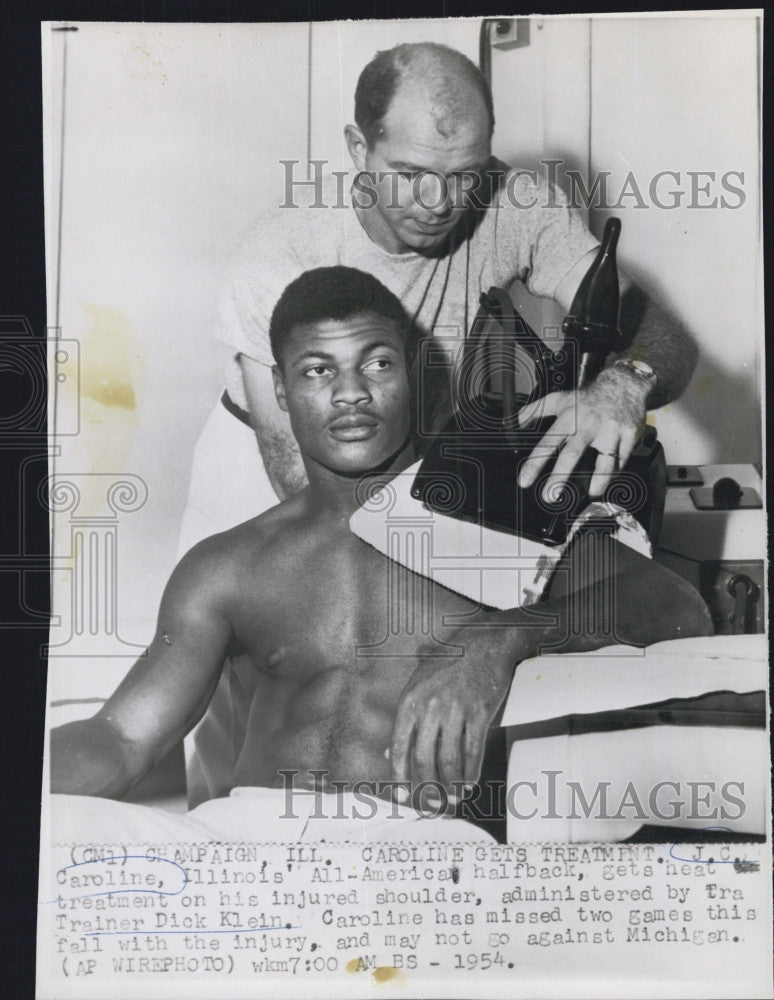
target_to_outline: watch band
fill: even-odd
[[[643,361],[636,359],[619,359],[614,362],[614,367],[627,370],[641,379],[645,381],[651,386],[655,385],[656,379],[656,375],[650,365]]]

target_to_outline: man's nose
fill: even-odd
[[[442,217],[448,215],[452,206],[448,182],[442,175],[434,172],[429,172],[422,175],[419,188],[419,201],[422,207],[433,214]]]
[[[367,380],[359,371],[340,371],[333,386],[332,403],[356,404],[361,402],[370,401],[371,395]]]

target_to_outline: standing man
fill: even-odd
[[[491,93],[481,72],[461,53],[436,43],[404,44],[378,54],[362,71],[355,93],[355,122],[344,131],[355,170],[302,181],[287,163],[285,203],[248,233],[232,263],[222,296],[219,336],[228,348],[226,391],[197,444],[180,543],[181,553],[201,538],[253,516],[300,490],[307,480],[287,416],[277,406],[272,387],[269,317],[285,285],[307,269],[344,263],[372,273],[396,295],[423,335],[433,334],[451,366],[458,359],[482,291],[522,280],[533,295],[552,297],[567,311],[599,244],[560,191],[533,173],[511,169],[490,156],[494,119]],[[522,472],[521,486],[529,486],[553,451],[562,449],[554,470],[556,483],[570,472],[589,445],[599,451],[591,495],[601,494],[613,470],[626,462],[648,409],[663,405],[683,393],[695,365],[697,351],[689,335],[622,274],[622,329],[631,342],[629,350],[584,390],[552,394],[540,402],[542,415],[557,415],[549,441],[538,447]],[[522,414],[522,423],[538,414],[535,405]]]

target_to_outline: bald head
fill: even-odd
[[[463,54],[446,46],[434,43],[407,43],[377,54],[361,73],[355,93],[355,120],[370,147],[385,135],[385,119],[394,99],[400,95],[410,93],[412,101],[427,111],[435,129],[443,139],[452,138],[462,126],[482,117],[487,121],[490,136],[494,126],[494,118],[491,93],[481,71]]]

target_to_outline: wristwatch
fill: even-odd
[[[645,382],[652,388],[656,381],[656,375],[650,365],[643,361],[636,359],[628,359],[619,359],[615,361],[614,367],[627,370]]]

